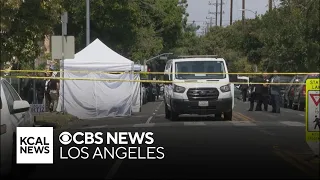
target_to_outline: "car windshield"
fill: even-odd
[[[291,81],[292,79],[292,77],[290,76],[280,76],[280,82],[283,83],[287,83]]]
[[[175,65],[176,73],[175,78],[178,79],[222,79],[226,78],[225,70],[223,61],[186,61],[182,62],[176,62]],[[209,73],[222,73],[220,74],[207,74]],[[183,74],[184,73],[191,73],[189,74]],[[182,74],[178,74],[181,73],[183,73]]]

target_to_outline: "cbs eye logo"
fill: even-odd
[[[66,145],[70,144],[72,140],[72,135],[68,132],[62,132],[59,136],[59,140],[61,144]]]

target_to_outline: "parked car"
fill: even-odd
[[[286,86],[282,97],[283,107],[285,108],[289,108],[291,109],[292,107],[294,95],[294,90],[297,85],[298,87],[297,83],[300,83],[302,79],[305,76],[301,75],[297,75],[293,77],[289,83],[291,84]]]
[[[290,82],[292,78],[292,76],[279,76],[280,78],[280,83],[290,83]],[[280,85],[280,97],[282,97],[285,92],[285,89],[287,85]],[[270,96],[268,100],[270,106],[271,104],[272,106],[271,102],[271,98]],[[271,76],[268,80],[268,82],[271,82],[272,77]],[[271,90],[269,85],[269,93],[271,96]],[[283,106],[283,101],[279,102],[281,103],[281,106]]]
[[[0,143],[1,151],[1,176],[7,175],[14,169],[16,160],[16,127],[31,127],[35,125],[30,109],[30,104],[26,101],[22,100],[18,93],[15,90],[9,82],[2,78],[1,79],[1,85],[0,90],[1,96],[0,100],[1,118],[1,145]]]
[[[295,88],[294,92],[294,96],[293,100],[292,109],[302,111],[304,111],[305,107],[306,89],[306,85],[304,84],[303,85],[299,85],[296,87]],[[306,83],[306,80],[309,79],[314,79],[314,78],[318,79],[320,78],[319,74],[309,74],[304,76],[301,82],[302,83]]]
[[[290,83],[291,79],[292,81],[293,76],[289,75],[291,76],[280,76],[280,83]],[[280,97],[283,97],[285,93],[285,90],[288,85],[284,84],[285,85],[280,85]],[[281,106],[283,106],[284,102],[285,101],[281,101]]]

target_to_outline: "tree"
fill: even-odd
[[[23,3],[19,3],[16,1],[7,1],[11,3],[5,5],[1,11],[6,12],[15,12],[7,17],[2,17],[7,15],[1,13],[1,19],[6,19],[11,21],[5,21],[3,25],[2,25],[5,29],[6,33],[1,36],[1,50],[2,58],[9,60],[14,56],[18,57],[19,63],[23,66],[27,66],[34,61],[34,59],[38,57],[41,51],[39,42],[44,40],[45,35],[51,34],[52,29],[53,25],[59,22],[61,9],[60,0],[53,0],[49,1],[43,0],[32,0],[28,1],[24,1]],[[9,9],[13,7],[13,9]]]

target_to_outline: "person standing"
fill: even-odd
[[[51,101],[50,92],[49,85],[50,79],[45,79],[45,111],[47,112],[51,111]],[[50,73],[45,73],[45,76],[48,78],[50,78]]]
[[[43,79],[37,79],[36,82],[36,90],[37,100],[37,104],[43,104],[44,100],[45,92],[45,80]],[[40,73],[39,72],[39,77],[44,77],[44,74]]]
[[[264,107],[264,111],[267,111],[268,109],[268,100],[269,92],[267,84],[264,84],[267,82],[267,78],[266,74],[262,74],[264,75],[258,77],[256,82],[257,82],[262,84],[257,84],[256,89],[256,98],[257,102],[256,111],[262,111],[262,104]]]
[[[257,76],[256,78],[255,76],[254,83],[258,83],[256,84],[254,84],[252,96],[250,100],[250,109],[248,110],[252,111],[254,107],[254,102],[257,101],[257,105],[256,106],[255,111],[261,111],[262,109],[262,85],[263,79],[259,76]]]
[[[28,101],[29,104],[32,104],[33,102],[33,79],[27,78],[28,79],[24,79],[23,94],[25,100]],[[30,77],[30,74],[32,77],[32,74],[31,73],[27,73],[27,77]]]
[[[269,96],[269,89],[267,84],[263,84],[262,89],[262,103],[264,107],[264,111],[268,111],[268,107],[269,103],[268,104]],[[268,83],[268,79],[267,74],[263,74],[263,81],[264,83]]]
[[[160,93],[160,86],[157,82],[156,86],[157,96],[157,101],[159,99]]]
[[[255,93],[256,89],[256,85],[254,84],[250,84],[248,88],[250,91],[250,95],[249,100],[250,106],[248,111],[253,111],[254,107],[254,103],[256,100],[256,95]],[[255,82],[254,80],[250,81],[254,83]]]
[[[274,75],[271,80],[270,90],[271,96],[272,111],[270,112],[275,113],[280,113],[280,87],[276,84],[279,83],[280,83],[280,77],[276,74],[274,74]],[[277,72],[277,70],[274,70],[274,73],[278,73]]]
[[[56,111],[57,109],[58,102],[59,96],[59,80],[55,79],[51,79],[48,84],[50,97],[53,104],[52,111],[54,112],[58,112]],[[52,73],[50,73],[51,75],[52,78]]]
[[[240,88],[242,93],[242,98],[243,102],[246,102],[247,98],[248,85],[246,84],[242,84],[241,86],[240,84]]]

